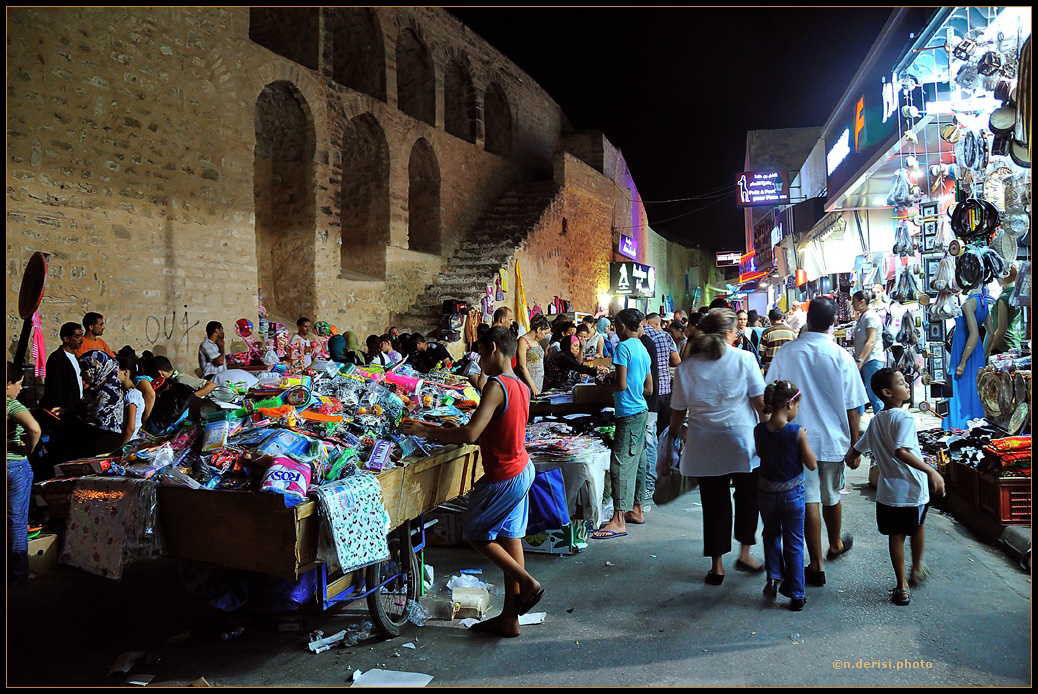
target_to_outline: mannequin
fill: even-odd
[[[977,289],[962,305],[962,315],[955,319],[955,330],[950,357],[949,368],[954,367],[952,378],[953,395],[950,404],[949,414],[944,421],[944,429],[965,429],[970,419],[985,417],[985,413],[978,394],[976,382],[976,372],[986,364],[983,348],[977,349],[980,342],[980,326],[987,320],[990,297]]]
[[[1019,347],[1021,336],[1024,330],[1022,322],[1023,314],[1021,308],[1009,305],[1009,299],[1013,293],[1018,275],[1018,267],[1012,265],[1008,276],[999,280],[1002,292],[989,313],[986,327],[988,332],[985,341],[985,356],[989,357],[993,354],[997,354]]]

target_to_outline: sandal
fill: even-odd
[[[929,574],[929,569],[925,562],[921,560],[919,563],[918,567],[914,566],[911,571],[908,583],[910,587],[915,587],[921,583]]]
[[[896,587],[891,590],[891,602],[899,606],[905,606],[909,605],[911,600],[910,593],[907,589],[901,589]]]

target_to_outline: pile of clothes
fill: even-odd
[[[984,447],[983,470],[1001,477],[1021,478],[1029,478],[1031,474],[1031,435],[991,440],[989,444]]]

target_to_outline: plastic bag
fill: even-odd
[[[272,492],[284,495],[286,506],[295,506],[305,501],[311,482],[312,471],[309,463],[301,463],[285,457],[278,457],[272,462],[264,476],[260,490],[264,492]]]
[[[886,200],[887,205],[897,208],[908,207],[911,203],[908,183],[905,168],[899,168],[895,174],[892,186]]]
[[[939,292],[937,299],[930,306],[930,317],[936,320],[951,319],[962,315],[961,307],[954,294],[946,289]]]
[[[937,291],[954,291],[958,289],[955,283],[955,258],[946,252],[940,263],[938,269],[931,283],[931,288]]]
[[[1031,262],[1024,262],[1021,267],[1013,293],[1009,300],[1010,306],[1016,306],[1031,307]]]
[[[529,519],[527,527],[527,534],[534,534],[548,530],[554,530],[562,528],[570,522],[562,472],[560,468],[536,473],[533,484],[529,492]]]
[[[171,443],[164,443],[151,455],[150,459],[142,460],[139,458],[134,458],[141,461],[126,467],[127,474],[132,477],[145,478],[150,478],[158,471],[172,464],[176,456]]]

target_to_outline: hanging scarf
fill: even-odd
[[[530,314],[528,309],[519,261],[517,260],[515,265],[516,279],[515,304],[514,313],[522,332],[529,332],[530,328]],[[504,270],[502,268],[501,275],[502,279],[506,277]]]
[[[78,416],[83,423],[105,431],[119,433],[123,431],[124,411],[124,396],[118,375],[118,361],[99,350],[91,350],[79,358],[83,380],[87,383]]]
[[[35,377],[40,378],[46,378],[46,350],[43,333],[40,313],[37,311],[32,315],[33,337],[32,351],[31,355],[35,363],[34,372]]]

